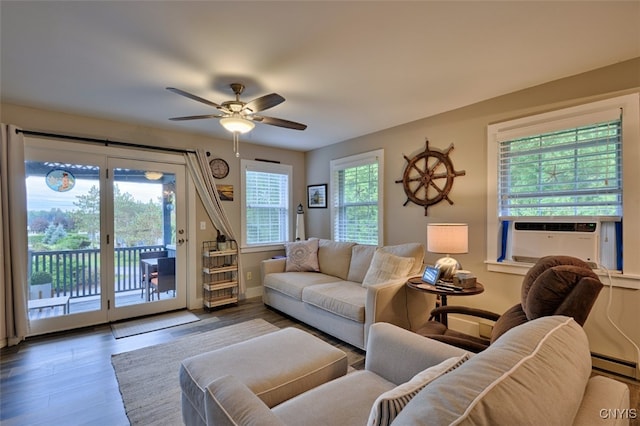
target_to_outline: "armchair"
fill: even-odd
[[[418,334],[474,352],[481,352],[507,331],[516,326],[543,316],[560,315],[571,317],[582,326],[585,322],[603,286],[599,279],[586,262],[570,256],[548,256],[542,258],[528,271],[523,280],[521,292],[521,303],[514,306],[501,315],[484,310],[469,307],[453,306],[438,307],[431,311],[429,320],[424,326],[417,330]],[[490,339],[468,335],[451,329],[434,319],[450,313],[468,315],[489,320],[495,322]]]

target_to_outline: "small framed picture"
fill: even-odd
[[[225,185],[217,184],[216,187],[219,197],[221,201],[232,201],[234,200],[234,196],[233,185]]]
[[[308,208],[327,208],[327,184],[320,184],[318,185],[311,185],[307,186],[308,196]]]

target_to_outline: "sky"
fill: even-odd
[[[69,211],[77,208],[73,203],[77,200],[77,196],[87,194],[92,186],[98,186],[98,180],[76,180],[75,185],[71,190],[64,192],[60,192],[50,188],[46,185],[45,176],[31,176],[26,179],[28,203],[28,211],[43,210],[48,211],[54,208],[58,208],[64,211]],[[151,198],[155,203],[162,195],[162,186],[156,183],[142,183],[118,182],[117,185],[120,189],[122,193],[130,193],[137,201],[148,202]]]

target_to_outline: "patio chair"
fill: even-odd
[[[145,266],[142,261],[143,259],[158,258],[164,258],[168,257],[168,251],[164,250],[158,251],[148,251],[140,252],[139,257],[140,261],[139,263],[140,273],[140,277],[141,283],[145,283],[147,279],[145,272]],[[152,270],[154,271],[150,271],[150,275],[149,279],[154,278],[157,274],[156,270]],[[141,289],[141,298],[145,298],[144,297],[145,286],[143,285]]]
[[[176,284],[175,279],[175,257],[169,257],[165,258],[159,258],[158,263],[157,276],[151,279],[150,295],[152,301],[155,293],[158,295],[158,301],[160,298],[160,293],[167,292],[173,290],[175,295]]]

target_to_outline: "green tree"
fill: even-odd
[[[162,216],[162,203],[160,199],[155,201],[151,199],[146,203],[136,200],[131,194],[121,191],[118,185],[114,185],[114,225],[116,240],[116,244],[123,246],[150,245],[155,244],[163,237]],[[100,227],[99,204],[100,206],[99,191],[94,185],[86,195],[80,195],[74,204],[78,209],[73,211],[72,218],[78,231],[87,232],[90,240],[95,246]]]
[[[55,225],[52,222],[45,231],[45,235],[42,241],[46,244],[53,245],[57,242],[62,239],[66,236],[66,232],[61,224]]]
[[[161,200],[155,202],[151,199],[146,203],[134,199],[132,195],[128,193],[122,193],[116,184],[114,190],[114,208],[115,231],[118,244],[123,244],[127,246],[148,245],[156,244],[163,234],[162,223],[162,207]]]
[[[93,185],[86,195],[79,195],[74,203],[77,209],[72,212],[72,217],[77,229],[88,233],[92,245],[96,246],[100,228],[100,193],[98,188],[94,185]]]
[[[45,232],[49,224],[49,222],[45,217],[39,216],[41,217],[36,217],[32,219],[29,223],[30,229],[32,232],[39,233]]]

